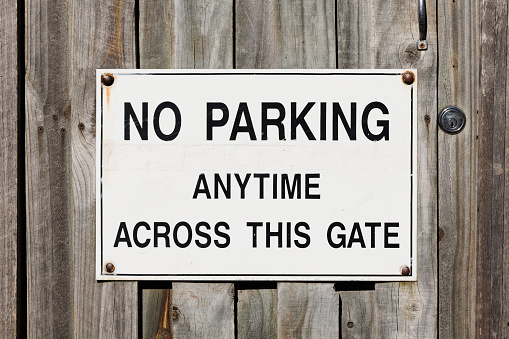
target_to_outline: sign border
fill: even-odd
[[[96,260],[100,259],[100,265],[96,263],[96,280],[153,280],[184,281],[188,280],[197,281],[231,281],[227,278],[234,278],[238,281],[340,281],[417,281],[417,263],[414,259],[417,251],[417,242],[414,221],[417,225],[417,216],[414,210],[414,195],[417,191],[417,185],[414,181],[414,173],[417,169],[414,151],[414,130],[414,121],[417,109],[414,105],[418,102],[415,97],[417,90],[417,69],[392,69],[382,70],[372,69],[362,70],[354,69],[350,70],[334,69],[312,70],[270,69],[232,69],[228,70],[218,69],[211,70],[197,69],[152,70],[148,69],[96,69],[96,102],[100,102],[100,106],[96,110],[100,117],[100,125],[96,125],[96,157],[100,160],[96,162],[96,176],[99,172],[99,178],[96,177],[96,198]],[[399,274],[223,274],[191,274],[187,273],[173,274],[161,274],[105,273],[105,266],[103,256],[103,215],[102,200],[103,193],[102,189],[103,167],[103,95],[104,85],[101,80],[101,75],[105,73],[127,75],[171,76],[214,75],[274,75],[278,76],[307,75],[336,76],[348,75],[367,76],[402,76],[405,71],[412,71],[415,76],[415,80],[410,89],[410,129],[410,218],[410,253],[409,260],[410,274],[406,276]],[[373,279],[371,278],[398,278],[396,279]]]

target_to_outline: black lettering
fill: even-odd
[[[371,248],[375,248],[375,242],[376,238],[375,237],[375,231],[376,227],[381,227],[381,223],[379,222],[366,222],[365,225],[366,227],[370,227],[371,229]]]
[[[332,223],[331,223],[327,231],[327,238],[329,245],[333,248],[345,248],[345,244],[346,240],[345,234],[341,233],[337,235],[337,239],[341,240],[337,243],[333,241],[332,237],[332,233],[334,228],[338,227],[343,231],[345,231],[345,226],[340,222],[334,222]]]
[[[136,115],[132,106],[130,102],[124,102],[124,140],[130,140],[130,117],[134,123],[137,130],[142,140],[148,140],[148,103],[143,101],[142,106],[142,126],[140,123]]]
[[[170,247],[170,238],[169,240],[170,227],[168,223],[164,222],[154,222],[154,247],[158,247],[158,238],[164,238],[165,242],[165,247]],[[160,227],[164,227],[165,231],[161,234],[158,229]]]
[[[150,239],[146,239],[146,241],[144,242],[140,242],[138,239],[138,232],[140,227],[144,227],[148,230],[150,231],[151,228],[150,227],[147,222],[139,221],[135,226],[133,230],[133,240],[136,246],[143,248],[148,246],[150,242]]]
[[[303,226],[306,230],[310,230],[310,229],[309,225],[305,222],[298,222],[295,226],[295,233],[297,236],[305,239],[305,243],[301,243],[297,240],[294,240],[294,244],[299,248],[307,248],[310,244],[311,241],[310,236],[306,233],[300,231],[299,229]]]
[[[281,177],[281,190],[282,190],[281,194],[281,198],[284,199],[286,198],[286,192],[288,192],[288,198],[290,199],[294,199],[295,194],[297,195],[297,199],[301,199],[301,174],[295,174],[294,177],[292,186],[290,189],[290,184],[288,176],[288,174],[282,174]]]
[[[241,190],[241,199],[245,199],[245,189],[249,180],[251,174],[250,173],[246,174],[244,181],[241,180],[239,174],[235,173],[235,177],[238,183]]]
[[[241,132],[245,132],[249,133],[250,140],[256,140],[256,137],[254,129],[247,104],[246,102],[240,102],[239,105],[236,117],[234,123],[230,138],[230,140],[236,140],[237,134]],[[241,119],[244,114],[246,125],[244,126],[240,126]]]
[[[285,131],[284,127],[282,123],[285,117],[285,108],[281,103],[277,102],[262,102],[262,140],[268,140],[267,130],[267,126],[270,125],[276,126],[278,128],[279,136],[279,140],[285,140]],[[269,119],[267,113],[268,109],[274,109],[278,110],[279,114],[277,118],[273,119]]]
[[[198,195],[198,194],[203,193],[206,195],[207,199],[211,199],[211,195],[209,190],[205,175],[203,173],[201,174],[200,174],[194,191],[193,198],[194,199],[196,199]],[[203,188],[200,188],[201,185],[203,185]]]
[[[347,248],[351,248],[353,243],[355,242],[359,242],[361,246],[361,248],[365,248],[366,247],[365,244],[361,230],[360,226],[358,222],[355,222],[352,229],[347,247]],[[355,237],[355,235],[357,232],[357,237]]]
[[[320,107],[320,140],[326,140],[326,106],[327,106],[325,102],[321,102]]]
[[[399,244],[397,244],[389,243],[389,238],[398,237],[398,233],[389,233],[389,228],[392,227],[399,227],[399,223],[384,223],[385,232],[384,237],[384,248],[399,248]]]
[[[192,230],[189,224],[185,222],[180,222],[175,225],[173,232],[173,239],[175,244],[180,248],[184,248],[188,247],[192,240]],[[185,242],[181,242],[178,238],[178,231],[180,227],[184,227],[187,231],[187,237]]]
[[[122,242],[126,242],[126,243],[128,247],[132,247],[132,244],[130,240],[129,235],[126,224],[125,222],[121,222],[119,226],[119,227],[116,238],[114,243],[114,247],[118,247],[119,243]],[[123,232],[125,236],[123,237],[122,238],[122,234]]]
[[[201,243],[197,238],[195,241],[196,245],[200,248],[206,248],[210,246],[211,242],[211,238],[209,234],[201,231],[199,227],[204,227],[208,230],[212,229],[211,228],[210,225],[206,222],[198,222],[195,228],[196,234],[201,237],[206,239],[206,243]]]
[[[356,140],[356,103],[354,102],[351,103],[351,112],[350,125],[349,125],[343,112],[338,102],[333,102],[333,140],[338,140],[338,127],[339,123],[338,120],[338,116],[339,116],[346,131],[350,140]]]
[[[219,228],[223,226],[226,230],[230,229],[229,225],[225,222],[220,221],[222,222],[218,222],[215,226],[215,234],[225,239],[225,243],[221,243],[217,240],[214,240],[215,245],[219,248],[225,248],[229,246],[230,242],[230,238],[228,234],[220,231]]]
[[[257,228],[263,226],[263,223],[261,222],[247,222],[247,226],[253,228],[253,242],[252,244],[253,248],[257,248]]]
[[[214,199],[218,199],[218,195],[219,187],[220,185],[226,199],[230,199],[231,197],[231,174],[227,172],[226,183],[226,188],[221,178],[220,174],[216,173],[215,172],[214,191]]]
[[[365,135],[369,140],[374,141],[378,141],[382,139],[389,140],[389,121],[385,120],[377,121],[377,126],[382,127],[382,131],[378,134],[374,134],[369,130],[368,123],[368,117],[370,113],[373,109],[378,109],[384,114],[389,114],[387,107],[383,103],[379,102],[372,102],[367,105],[363,112],[362,119],[362,128]]]
[[[229,118],[229,112],[227,107],[224,103],[220,102],[207,102],[207,140],[213,140],[212,131],[212,127],[220,127],[225,126]],[[221,119],[217,120],[213,120],[213,110],[216,110],[219,109],[222,111],[222,115]]]
[[[320,194],[311,194],[310,191],[311,188],[319,188],[319,183],[312,183],[311,184],[310,179],[316,178],[319,179],[321,174],[317,173],[312,173],[314,174],[305,174],[305,199],[320,199]]]
[[[259,186],[259,197],[260,199],[264,199],[264,180],[265,178],[269,178],[271,176],[267,173],[256,173],[252,175],[254,176],[252,177],[260,179],[259,180],[260,185]]]
[[[158,105],[155,111],[154,116],[154,129],[156,134],[161,140],[166,141],[170,141],[175,139],[178,135],[180,131],[181,127],[181,114],[178,108],[174,103],[170,102],[163,102]],[[169,134],[165,134],[161,131],[160,124],[160,116],[163,109],[168,108],[172,110],[175,116],[175,125],[173,131]]]
[[[281,248],[282,246],[283,241],[282,222],[278,222],[278,226],[277,231],[273,232],[270,229],[270,222],[266,222],[266,248],[270,248],[270,238],[273,237],[277,237],[278,244],[278,248]]]
[[[316,140],[316,139],[310,129],[305,120],[306,115],[316,102],[308,102],[305,107],[297,117],[297,113],[296,102],[291,102],[291,139],[296,141],[297,135],[296,129],[300,125],[309,140]]]
[[[292,227],[291,222],[287,222],[286,233],[287,237],[286,238],[286,246],[287,248],[291,248],[291,241]]]

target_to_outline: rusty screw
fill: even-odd
[[[62,135],[66,133],[66,129],[65,128],[61,128],[60,132],[61,132]]]
[[[84,130],[85,126],[84,123],[80,123],[79,122],[78,127],[80,130]]]
[[[350,321],[348,322],[347,323],[347,327],[349,328],[353,328],[354,327],[354,323]]]
[[[102,83],[106,86],[110,86],[114,83],[114,79],[113,75],[109,73],[106,73],[102,75],[101,78]]]
[[[401,274],[405,276],[408,276],[410,273],[410,268],[407,266],[405,265],[401,267]]]
[[[403,82],[408,85],[410,85],[415,81],[415,77],[414,73],[410,71],[407,71],[403,73],[402,78]]]
[[[430,117],[427,113],[424,117],[424,120],[426,124],[429,124],[431,119],[430,118]]]
[[[44,131],[44,127],[43,126],[39,126],[38,128],[38,132],[41,133]]]
[[[109,273],[110,273],[114,272],[115,268],[113,264],[111,263],[107,263],[105,267],[106,267],[106,271]]]

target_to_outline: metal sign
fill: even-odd
[[[416,117],[417,74],[415,70],[97,70],[97,280],[248,280],[315,281],[360,280],[393,281],[416,280],[416,197],[417,192]]]

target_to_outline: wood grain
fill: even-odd
[[[479,134],[479,191],[478,234],[477,317],[477,338],[501,338],[509,336],[508,316],[509,310],[507,303],[509,299],[508,286],[509,262],[507,245],[509,237],[507,214],[509,210],[507,205],[509,156],[508,147],[507,95],[508,61],[507,45],[508,23],[508,4],[504,1],[481,1],[481,20],[482,24],[481,37],[481,104]]]
[[[0,73],[2,77],[0,84],[0,165],[0,195],[0,256],[1,260],[0,265],[0,328],[4,337],[9,338],[14,338],[18,335],[17,328],[19,320],[17,316],[18,262],[18,244],[17,240],[18,232],[18,213],[25,213],[18,210],[18,132],[22,132],[22,127],[18,127],[19,121],[18,114],[19,110],[18,103],[18,48],[24,48],[18,45],[17,19],[18,10],[16,1],[0,1],[0,58]]]
[[[346,0],[337,0],[338,40],[338,68],[417,68],[419,88],[418,97],[418,170],[417,177],[418,191],[418,283],[392,283],[376,284],[374,307],[376,316],[376,334],[378,338],[436,338],[437,275],[436,264],[437,185],[436,150],[437,145],[436,134],[436,117],[437,93],[436,87],[437,65],[436,20],[434,3],[427,2],[429,50],[425,52],[416,51],[416,41],[418,36],[417,7],[418,2],[398,1],[379,1],[361,2]],[[366,292],[353,292],[342,298],[343,304],[362,302],[367,299]],[[425,115],[431,116],[428,124],[424,122]]]
[[[376,323],[375,310],[375,291],[346,291],[340,292],[341,300],[341,328],[342,338],[377,338],[376,331],[377,329],[375,325]]]
[[[238,0],[236,4],[236,68],[335,68],[335,9],[334,2],[329,0],[311,1],[284,1],[254,2],[246,0]]]
[[[72,169],[72,199],[68,208],[72,208],[72,225],[74,244],[74,336],[84,338],[134,338],[138,336],[138,294],[136,282],[114,282],[98,283],[95,279],[95,125],[95,69],[100,68],[135,68],[134,0],[111,0],[98,2],[79,1],[73,3],[71,15],[72,29],[72,46],[71,57],[72,63],[71,92],[71,122],[67,136],[72,142],[71,157]],[[80,122],[86,126],[82,131],[78,127]]]
[[[142,296],[143,303],[142,314],[142,338],[147,339],[162,339],[171,338],[172,318],[171,289],[142,289]]]
[[[70,52],[71,48],[69,21],[60,19],[68,16],[70,8],[67,2],[56,3],[49,1],[25,1],[25,53],[26,75],[25,83],[26,159],[27,253],[28,320],[27,329],[29,338],[42,338],[73,337],[73,291],[74,277],[70,273],[74,270],[73,254],[72,205],[71,142],[69,134],[62,134],[61,129],[70,130],[71,112],[71,95],[69,87],[71,76]]]
[[[236,318],[238,335],[238,339],[268,339],[277,338],[277,289],[247,289],[238,291],[237,317]]]
[[[235,338],[234,321],[234,299],[235,291],[233,283],[174,283],[173,306],[174,313],[173,322],[174,338],[218,338],[231,339]]]
[[[278,338],[338,338],[340,333],[339,330],[339,294],[334,289],[333,284],[303,283],[278,283]]]
[[[439,1],[438,31],[439,37],[439,91],[438,110],[448,106],[456,106],[463,110],[467,118],[466,128],[459,135],[448,135],[440,130],[438,134],[439,212],[439,308],[439,337],[452,338],[476,338],[476,310],[477,288],[476,272],[477,224],[477,141],[478,113],[480,109],[479,75],[480,33],[479,0],[457,2]]]
[[[233,68],[232,30],[233,16],[233,1],[193,0],[189,1],[179,0],[160,1],[156,0],[140,0],[140,63],[142,68]]]
[[[142,68],[233,68],[233,1],[216,2],[207,0],[172,0],[165,2],[149,0],[141,0],[140,5],[140,64]],[[172,302],[175,317],[173,331],[173,338],[234,338],[234,307],[232,294],[233,284],[201,284],[173,283]],[[143,308],[149,307],[149,301],[144,299]]]

